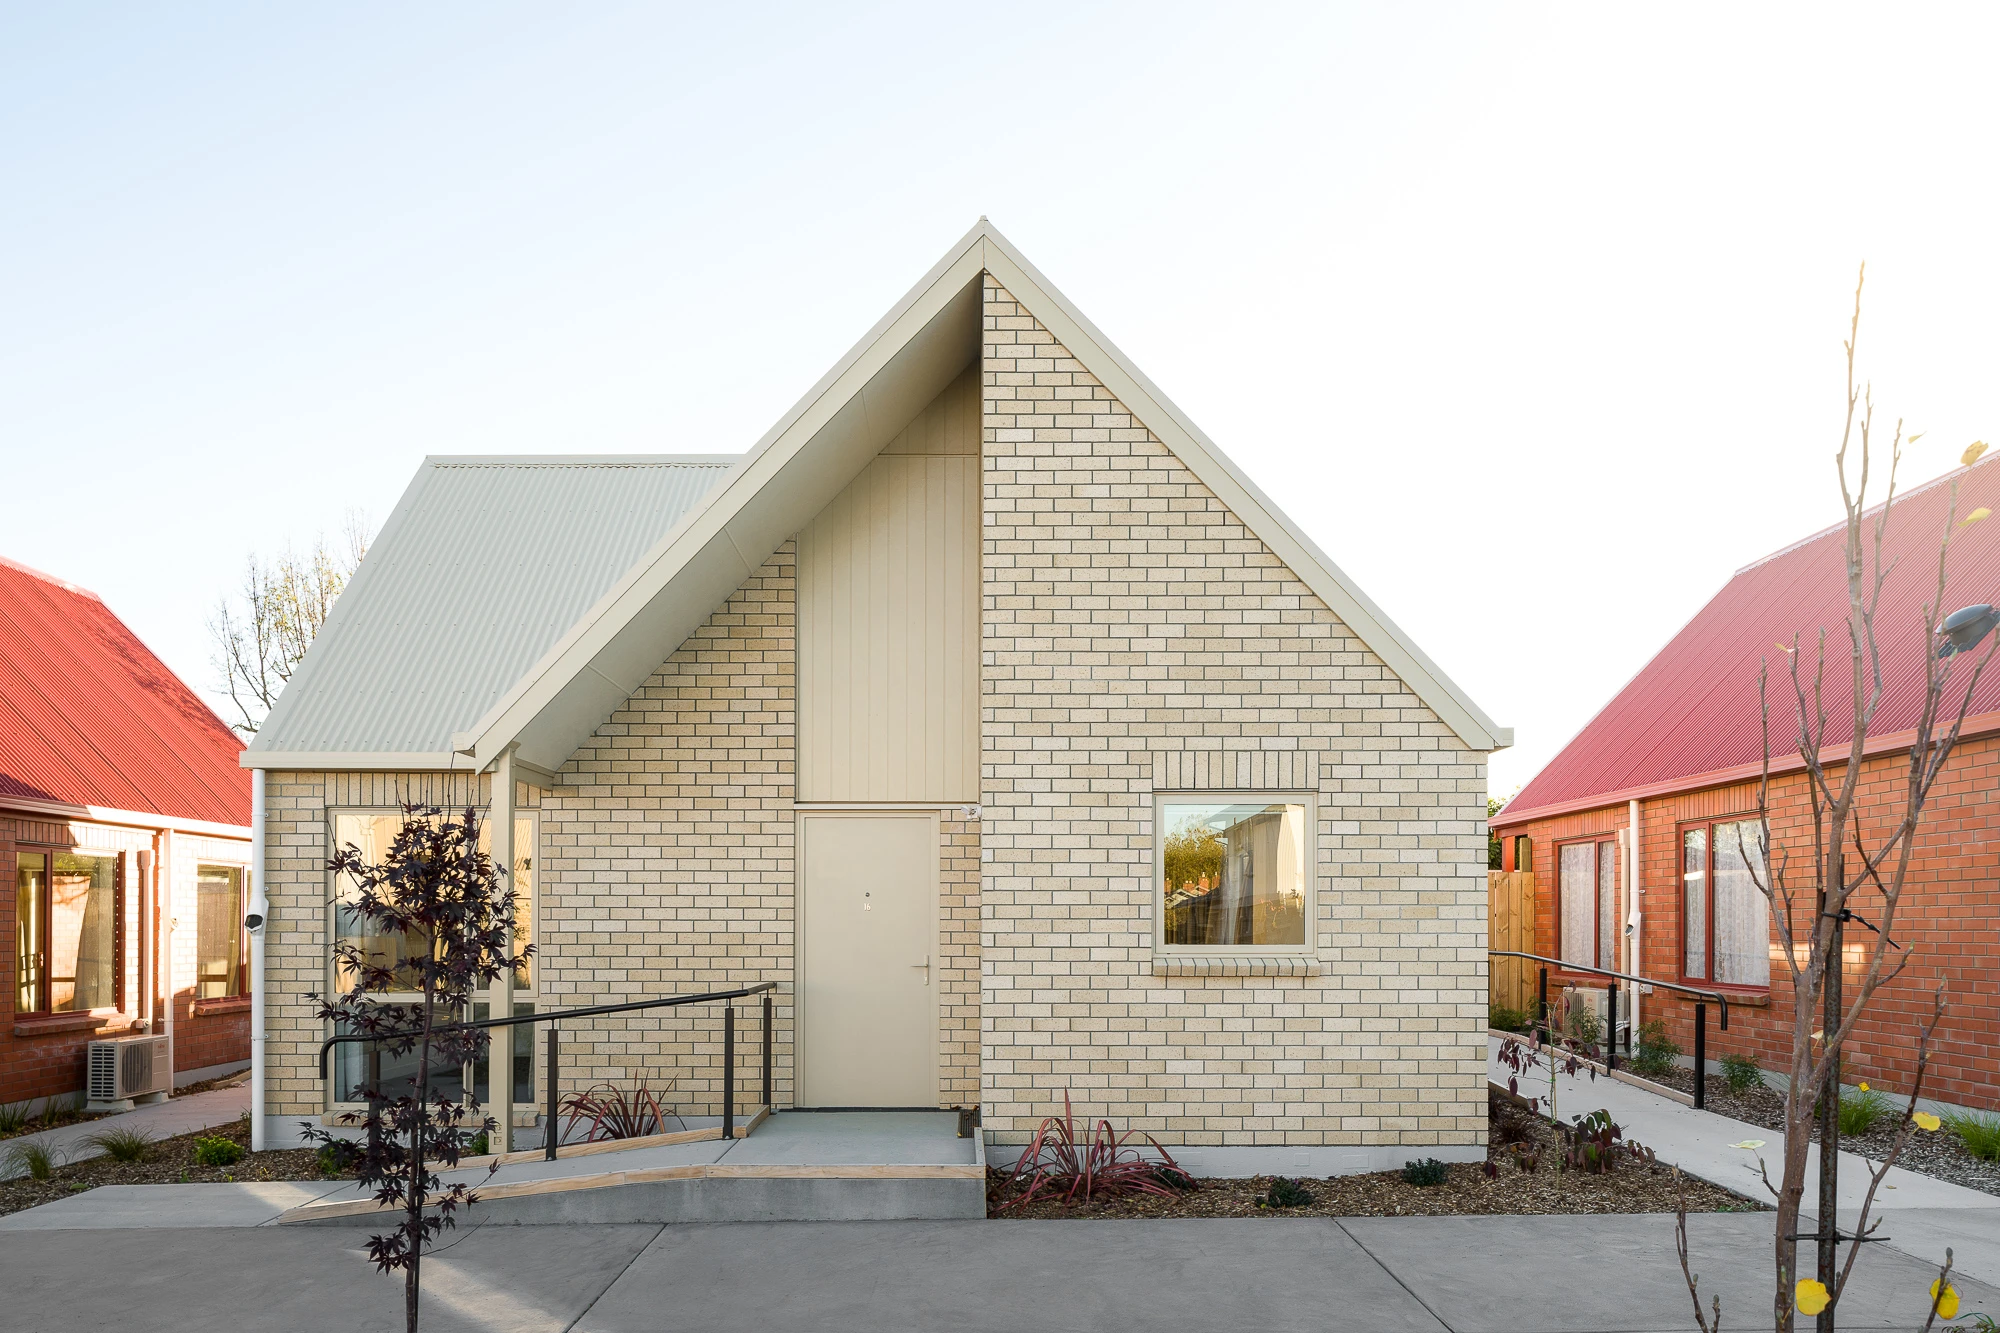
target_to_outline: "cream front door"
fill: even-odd
[[[938,824],[931,812],[802,813],[801,817],[800,1105],[820,1107],[934,1107],[937,1103],[937,1011],[936,991]]]

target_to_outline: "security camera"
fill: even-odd
[[[261,914],[252,912],[247,914],[244,919],[245,929],[252,931],[257,931],[263,927],[266,918]]]

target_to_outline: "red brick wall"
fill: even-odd
[[[2000,1110],[2000,802],[2000,735],[1963,741],[1934,787],[1914,841],[1911,871],[1892,934],[1914,957],[1898,980],[1878,994],[1847,1047],[1848,1079],[1906,1091],[1914,1069],[1916,1031],[1940,982],[1946,986],[1947,1013],[1936,1034],[1924,1093],[1946,1101]],[[1681,901],[1680,822],[1756,813],[1757,783],[1748,782],[1641,801],[1642,975],[1679,980]],[[1556,844],[1571,837],[1613,833],[1627,825],[1628,807],[1620,805],[1501,828],[1510,865],[1515,834],[1533,839],[1538,953],[1557,955]],[[1763,1008],[1751,997],[1731,1006],[1731,1031],[1720,1033],[1711,1010],[1707,1050],[1711,1061],[1728,1052],[1748,1055],[1769,1071],[1789,1067],[1791,994],[1784,961],[1777,954],[1773,919],[1772,984]],[[1772,779],[1772,864],[1790,851],[1795,885],[1810,876],[1812,820],[1805,777],[1798,773]],[[1861,797],[1864,829],[1872,847],[1900,815],[1908,774],[1908,755],[1884,755],[1864,762]],[[1675,1041],[1692,1053],[1693,1004],[1658,990],[1642,1000],[1642,1019],[1664,1018]],[[1852,923],[1846,930],[1849,996],[1866,968],[1876,937]],[[1879,895],[1869,889],[1856,896],[1855,911],[1880,924]],[[1792,918],[1801,938],[1809,929],[1812,904],[1802,888]],[[1621,904],[1627,891],[1622,857],[1619,876]],[[1552,992],[1563,978],[1551,972]]]

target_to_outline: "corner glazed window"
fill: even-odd
[[[1585,966],[1617,970],[1617,843],[1614,838],[1562,843],[1558,848],[1560,958],[1565,962]]]
[[[118,1007],[121,896],[120,858],[62,851],[22,849],[16,852],[16,1013],[81,1013]]]
[[[1156,886],[1160,896],[1157,944],[1168,950],[1303,951],[1308,948],[1313,857],[1310,801],[1298,796],[1230,793],[1156,797]]]
[[[1689,981],[1755,988],[1768,988],[1770,977],[1769,885],[1759,820],[1727,820],[1682,828],[1683,926],[1683,978]]]

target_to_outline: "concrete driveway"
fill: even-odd
[[[479,1333],[855,1330],[1284,1330],[1455,1333],[1648,1333],[1695,1328],[1673,1253],[1671,1216],[1646,1216],[1116,1222],[961,1222],[489,1227],[467,1234],[425,1261],[424,1328]],[[14,1230],[0,1247],[0,1284],[10,1331],[119,1327],[211,1333],[218,1328],[351,1331],[401,1329],[401,1285],[368,1265],[358,1231],[252,1226],[224,1229]],[[1768,1319],[1771,1214],[1707,1214],[1691,1219],[1696,1268],[1723,1297],[1726,1327],[1755,1328]],[[1888,1246],[1870,1246],[1842,1308],[1843,1329],[1921,1328],[1934,1269]],[[2000,1291],[1970,1278],[1958,1283],[1967,1309],[2000,1314]]]

